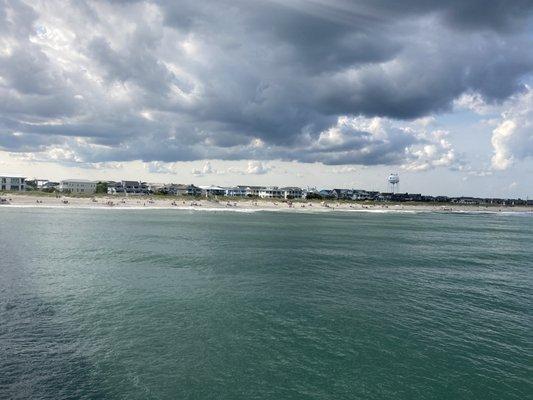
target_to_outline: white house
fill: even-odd
[[[247,191],[246,187],[241,186],[237,186],[237,187],[226,188],[225,192],[226,196],[235,197],[245,197],[247,193]]]
[[[283,190],[282,190],[277,187],[267,187],[259,190],[259,197],[264,198],[283,198],[284,194]]]
[[[25,182],[26,178],[21,176],[5,175],[0,175],[0,190],[22,191],[26,191],[26,184]]]
[[[246,192],[246,196],[251,197],[259,196],[259,193],[261,189],[265,189],[263,187],[259,186],[246,186],[245,188]],[[242,187],[244,186],[240,186],[238,187]]]
[[[284,187],[280,189],[283,193],[283,197],[286,199],[299,199],[304,198],[304,193],[302,189],[298,187]]]
[[[42,189],[44,185],[48,183],[50,181],[47,179],[43,179],[35,178],[34,180],[33,178],[34,184],[34,186],[38,189]]]
[[[58,189],[62,192],[67,192],[75,194],[91,194],[95,193],[96,189],[96,181],[83,180],[71,179],[69,180],[64,180],[60,181]]]
[[[200,186],[201,191],[202,195],[209,196],[223,196],[227,193],[226,192],[225,188],[220,187],[216,186]]]

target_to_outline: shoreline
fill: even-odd
[[[224,212],[228,211],[239,212],[281,211],[286,212],[329,212],[336,211],[351,212],[396,213],[436,212],[445,213],[503,213],[507,214],[522,213],[533,213],[533,206],[485,206],[457,204],[440,204],[402,203],[398,204],[390,203],[362,203],[346,201],[296,200],[290,202],[280,199],[262,199],[226,198],[219,200],[200,198],[168,197],[163,198],[155,196],[121,197],[105,195],[90,197],[42,195],[38,194],[25,194],[3,193],[0,198],[8,200],[6,204],[0,204],[0,208],[27,208],[84,209],[127,210],[133,211],[148,210],[214,211]]]

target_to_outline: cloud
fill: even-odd
[[[533,56],[527,23],[532,17],[532,2],[524,0],[465,1],[377,0],[297,0],[252,2],[241,0],[130,1],[64,2],[51,0],[46,3],[0,0],[0,147],[11,152],[29,153],[60,162],[98,163],[143,160],[153,172],[166,170],[160,163],[211,159],[232,160],[292,160],[330,164],[401,165],[413,170],[455,166],[458,156],[447,139],[426,131],[427,127],[408,126],[413,119],[427,120],[458,105],[496,104],[519,94],[533,69]],[[525,133],[493,138],[500,150],[495,166],[522,156],[518,145],[510,145],[508,140],[527,140]],[[356,124],[376,118],[387,126],[380,131]],[[214,173],[195,170],[196,175]]]
[[[158,161],[153,161],[145,164],[145,168],[151,173],[168,174],[172,174],[177,172],[176,166],[175,163],[166,163]]]
[[[266,165],[262,162],[258,161],[249,161],[247,167],[246,174],[260,175],[268,173],[271,169],[271,168]]]
[[[207,161],[204,165],[202,169],[192,168],[194,169],[190,172],[194,175],[197,176],[203,176],[211,174],[216,174],[220,172],[214,169],[209,161]]]
[[[499,123],[493,131],[491,141],[494,153],[491,160],[493,168],[497,170],[504,170],[509,168],[513,163],[533,156],[533,90],[528,86],[526,91],[510,100],[502,114]]]
[[[399,165],[408,170],[425,170],[442,167],[458,168],[463,162],[462,158],[457,156],[454,148],[447,138],[448,132],[440,130],[428,130],[429,126],[425,126],[417,121],[408,124],[391,120],[386,118],[353,118],[341,117],[334,126],[322,132],[316,140],[309,140],[302,149],[306,162],[320,162],[331,165],[355,164],[364,165]]]
[[[332,172],[338,174],[352,174],[357,172],[357,168],[350,166],[344,166],[342,167],[333,169]]]
[[[410,160],[402,166],[405,170],[416,171],[426,171],[438,167],[448,167],[452,169],[461,169],[464,165],[464,160],[457,156],[455,150],[447,139],[448,132],[437,130],[426,135],[426,139],[422,139],[421,143],[407,149]]]

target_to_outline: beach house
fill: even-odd
[[[286,199],[299,199],[304,198],[304,192],[301,188],[297,187],[284,187],[280,189],[283,193],[283,197]]]
[[[364,190],[353,190],[353,193],[351,197],[352,200],[360,200],[358,201],[365,200],[372,200],[374,197],[374,195]]]
[[[192,184],[177,184],[175,188],[175,193],[176,195],[197,196],[201,195],[202,191],[200,188]]]
[[[182,184],[178,184],[170,183],[172,184],[167,184],[160,188],[159,192],[164,194],[182,196],[199,196],[201,193],[201,189],[192,184],[188,185]]]
[[[259,194],[260,190],[264,189],[263,187],[259,186],[246,186],[245,188],[247,197],[254,197],[259,196]],[[242,187],[241,185],[240,187]]]
[[[77,194],[91,194],[95,193],[96,187],[96,183],[95,181],[76,179],[70,179],[66,180],[61,180],[59,183],[58,190],[61,192]]]
[[[202,195],[207,197],[208,196],[223,196],[226,194],[226,190],[224,188],[217,186],[200,186],[201,192]]]
[[[113,194],[136,195],[142,195],[149,194],[150,190],[146,182],[136,181],[126,181],[124,180],[119,182],[115,182],[112,184],[108,181],[108,194]]]
[[[354,191],[351,189],[340,189],[336,188],[331,191],[331,196],[337,199],[351,199],[353,195]]]
[[[277,187],[267,187],[259,190],[259,197],[264,198],[283,198],[284,194],[283,190],[282,190]]]
[[[225,194],[226,196],[235,197],[245,197],[247,193],[246,187],[242,186],[236,186],[238,187],[234,187],[226,188]]]
[[[14,175],[10,175],[4,174],[6,175],[0,175],[0,190],[23,191],[27,190],[26,189],[25,177]]]
[[[332,190],[328,189],[323,189],[319,191],[319,193],[320,197],[325,198],[335,198],[335,196]]]

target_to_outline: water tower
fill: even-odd
[[[394,193],[398,193],[400,188],[399,187],[399,183],[400,181],[398,173],[391,173],[388,178],[388,184],[389,192]]]

